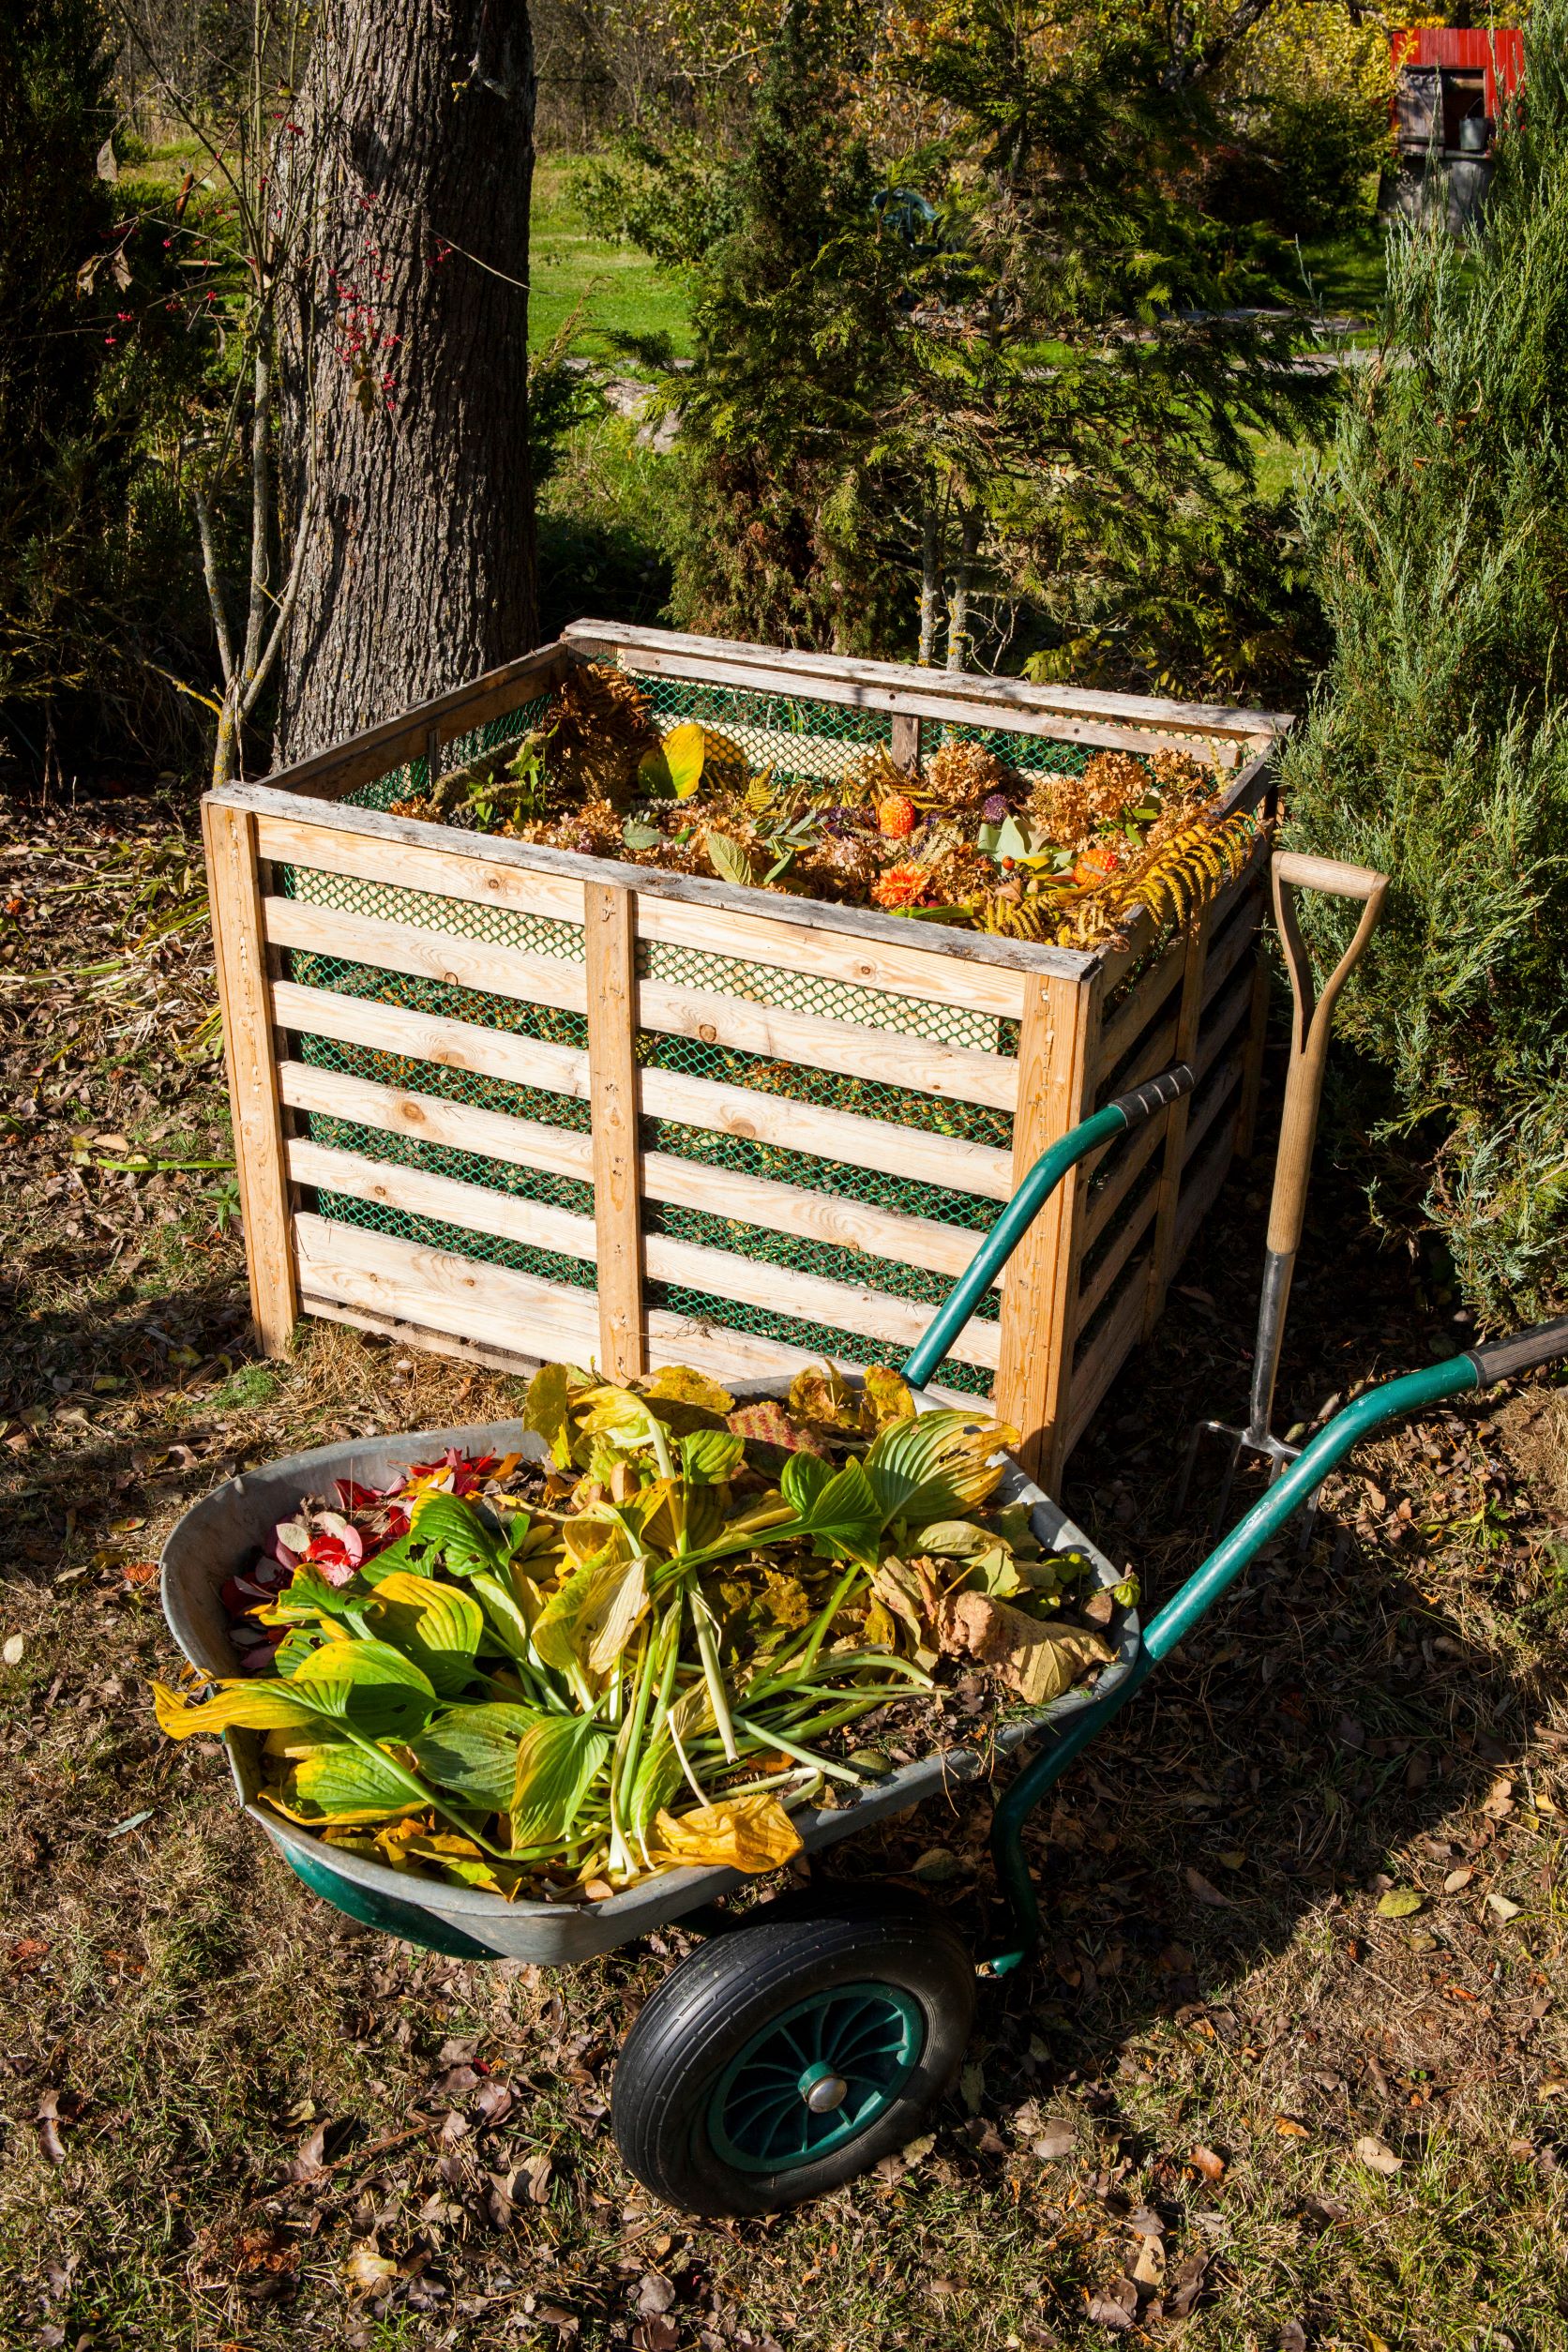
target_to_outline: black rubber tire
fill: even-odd
[[[877,1887],[853,1892],[835,1886],[819,1916],[799,1916],[797,1895],[760,1908],[682,1962],[649,1998],[626,2039],[612,2083],[612,2129],[623,2162],[652,2193],[686,2212],[708,2216],[756,2214],[800,2204],[856,2176],[917,2135],[929,2110],[955,2080],[974,2019],[975,1987],[972,1961],[943,1916],[913,1896]],[[709,2106],[726,2069],[763,2027],[814,1993],[863,1983],[889,1983],[916,2004],[926,2033],[914,2071],[892,2103],[866,2129],[811,2164],[776,2173],[743,2171],[721,2155],[709,2133]]]

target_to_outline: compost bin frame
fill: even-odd
[[[902,1348],[913,1344],[930,1313],[908,1301],[644,1232],[644,1196],[684,1200],[786,1233],[799,1229],[956,1275],[976,1244],[975,1233],[645,1151],[638,1121],[651,1104],[697,1125],[946,1183],[1002,1201],[1043,1150],[1106,1099],[1180,1059],[1196,1068],[1196,1091],[1070,1173],[1004,1274],[1000,1323],[969,1325],[972,1364],[994,1364],[996,1410],[1023,1432],[1018,1456],[1048,1492],[1117,1370],[1160,1316],[1171,1278],[1238,1151],[1251,1150],[1268,991],[1256,940],[1266,887],[1267,825],[1242,872],[1162,952],[1144,912],[1113,943],[1079,953],[633,866],[345,805],[345,796],[414,761],[440,775],[442,747],[549,691],[575,662],[614,660],[633,672],[887,714],[895,761],[918,764],[923,725],[948,723],[1103,748],[1187,748],[1232,773],[1225,806],[1272,810],[1272,761],[1290,716],[947,673],[584,620],[550,645],[264,780],[209,792],[203,817],[253,1318],[264,1351],[282,1355],[302,1311],[513,1371],[565,1355],[625,1378],[669,1360],[737,1380],[787,1375],[810,1358],[798,1348],[647,1305],[651,1271],[712,1294],[716,1255],[764,1307]],[[744,1049],[875,1076],[896,1048],[899,1083],[1013,1111],[1012,1153],[637,1065],[639,1027],[724,1041]],[[638,977],[637,946],[647,940],[1019,1023],[1016,1061]],[[286,977],[285,953],[321,948],[586,1015],[586,1053],[355,998],[331,1005]],[[330,915],[274,893],[273,867],[300,867],[582,926],[584,958],[571,969],[461,935]],[[307,1066],[295,1046],[329,1015],[396,1055],[550,1087],[589,1102],[591,1129],[575,1134]],[[384,1129],[573,1174],[593,1184],[592,1221],[391,1162],[360,1162],[309,1138],[309,1112],[364,1119]],[[577,1289],[317,1214],[320,1188],[526,1242],[595,1264],[596,1289]]]

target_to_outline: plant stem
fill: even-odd
[[[732,1762],[740,1760],[718,1655],[712,1613],[694,1579],[688,1589],[695,1637],[701,1661],[716,1727],[721,1739],[727,1759]]]

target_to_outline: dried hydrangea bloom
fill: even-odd
[[[1064,849],[1075,849],[1086,841],[1093,828],[1093,815],[1084,777],[1063,773],[1052,773],[1040,777],[1030,792],[1029,816],[1044,829],[1052,840]]]
[[[1189,752],[1168,747],[1153,754],[1152,764],[1155,783],[1165,794],[1206,792],[1213,788],[1214,771]]]
[[[1150,788],[1150,772],[1141,760],[1124,751],[1108,751],[1099,754],[1086,765],[1083,780],[1093,816],[1099,822],[1110,822],[1145,797]]]
[[[950,741],[942,745],[926,767],[926,783],[934,799],[957,810],[978,809],[986,800],[1002,791],[1013,781],[1013,774],[994,753],[976,744]]]

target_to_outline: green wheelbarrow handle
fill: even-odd
[[[1101,1704],[1082,1711],[1022,1770],[996,1805],[991,1832],[994,1863],[1018,1931],[1016,1945],[990,1959],[998,1975],[1018,1966],[1040,1938],[1040,1907],[1023,1852],[1021,1832],[1026,1818],[1064,1770],[1211,1609],[1261,1547],[1367,1432],[1394,1419],[1568,1356],[1568,1318],[1561,1318],[1369,1388],[1336,1414],[1150,1621],[1133,1666]]]

